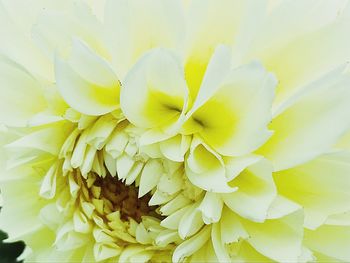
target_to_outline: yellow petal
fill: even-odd
[[[305,243],[310,249],[322,254],[330,258],[334,258],[343,262],[350,262],[350,253],[349,249],[350,243],[350,226],[340,226],[324,225],[315,230],[306,230],[305,235]]]
[[[112,58],[112,62],[116,69],[119,76],[123,79],[126,74],[138,59],[147,51],[157,47],[174,48],[178,47],[183,40],[184,22],[180,1],[168,0],[145,0],[141,1],[135,0],[126,1],[118,0],[107,0],[105,8],[105,27],[107,30],[107,45]]]
[[[44,92],[40,85],[40,83],[30,74],[25,69],[14,62],[0,55],[0,91],[1,95],[0,102],[0,123],[12,126],[25,126],[34,115],[41,111],[45,110],[48,105],[44,96]]]
[[[246,230],[250,237],[247,241],[249,242],[251,246],[255,248],[258,252],[267,257],[280,262],[297,262],[297,260],[302,251],[303,225],[302,227],[303,219],[303,215],[301,210],[300,210],[281,218],[273,220],[267,220],[263,223],[254,223],[245,219],[242,222]]]
[[[230,187],[238,187],[238,190],[232,193],[222,195],[224,202],[228,207],[241,216],[256,222],[263,222],[267,217],[269,207],[276,196],[276,188],[272,176],[272,165],[266,160],[262,160],[248,167],[240,174],[230,182]]]
[[[252,57],[258,58],[266,65],[267,69],[275,73],[280,81],[277,91],[276,108],[284,100],[303,85],[309,83],[340,64],[349,60],[350,54],[348,47],[350,44],[350,40],[346,36],[350,33],[348,20],[344,19],[342,11],[345,1],[339,0],[313,0],[309,1],[281,1],[281,3],[267,18],[261,30],[260,37],[255,40],[255,46],[256,52],[253,52]],[[329,50],[334,50],[334,52],[326,52]]]
[[[183,78],[183,73],[181,69],[181,64],[172,53],[163,49],[156,49],[141,58],[131,70],[125,80],[121,93],[121,108],[127,119],[132,123],[139,127],[150,128],[167,127],[175,124],[179,119],[186,107],[187,101],[187,89],[186,84]]]
[[[350,194],[348,190],[350,187],[349,172],[350,174],[350,154],[347,152],[342,152],[322,156],[300,166],[276,173],[274,176],[279,193],[299,204],[305,209],[305,220],[304,225],[309,228],[315,229],[326,221],[327,217],[333,214],[342,213],[350,210],[350,204],[348,200],[350,199]]]
[[[186,44],[186,52],[185,73],[191,96],[192,99],[195,99],[201,84],[204,75],[210,59],[215,50],[215,47],[219,44],[232,44],[239,25],[239,21],[242,15],[244,6],[243,2],[227,0],[218,1],[212,0],[193,0],[190,4],[187,16],[188,16],[188,38]]]
[[[204,87],[199,92],[197,100],[191,110],[187,115],[188,120],[185,125],[184,130],[189,129],[198,133],[203,140],[221,154],[231,156],[235,156],[248,153],[256,149],[270,137],[271,133],[267,128],[267,124],[271,121],[271,110],[272,100],[274,96],[274,87],[276,82],[273,76],[265,71],[263,67],[258,63],[255,62],[229,71],[226,76],[209,88]],[[204,78],[210,79],[209,73]],[[220,49],[216,52],[220,53]]]
[[[71,107],[80,112],[89,115],[100,115],[108,113],[118,108],[119,104],[119,93],[120,85],[117,78],[105,60],[100,57],[85,45],[75,40],[71,58],[66,61],[64,61],[57,57],[55,65],[56,79],[59,92],[65,100]]]
[[[350,84],[350,75],[344,72],[344,65],[330,72],[321,78],[307,86],[286,102],[282,111],[273,120],[269,128],[275,131],[271,139],[257,152],[265,156],[273,162],[275,171],[289,168],[306,162],[325,152],[333,146],[348,129],[350,125],[350,120],[347,115],[350,110],[350,89],[348,88]]]
[[[203,189],[207,191],[211,191],[221,193],[233,192],[238,188],[228,186],[228,181],[226,177],[226,172],[222,158],[206,145],[196,138],[192,142],[191,148],[185,163],[185,171],[188,178],[194,185]]]

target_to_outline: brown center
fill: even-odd
[[[120,181],[119,181],[117,177],[112,177],[111,175],[107,175],[104,179],[96,175],[96,180],[93,184],[101,189],[100,198],[106,202],[108,202],[110,206],[113,206],[113,211],[120,211],[121,219],[126,221],[130,218],[132,218],[139,223],[141,222],[141,217],[146,215],[155,217],[160,218],[160,215],[155,212],[157,206],[149,206],[148,203],[152,195],[148,194],[138,199],[138,188],[133,185],[126,185]]]

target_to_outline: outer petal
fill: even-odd
[[[349,248],[350,244],[350,227],[326,225],[325,225],[313,231],[309,230],[305,231],[305,244],[311,249],[321,254],[325,255],[328,259],[332,258],[332,262],[335,259],[345,262],[350,262],[350,252]]]
[[[38,75],[43,78],[47,80],[53,80],[53,71],[48,59],[44,56],[40,50],[33,44],[31,39],[29,35],[24,33],[20,26],[16,22],[21,19],[21,15],[17,13],[15,18],[10,15],[12,12],[8,10],[8,5],[11,1],[5,1],[8,3],[4,3],[1,0],[0,7],[0,32],[1,36],[0,51],[1,54],[4,54],[13,60],[22,65],[33,74]],[[21,2],[21,6],[25,5]],[[26,12],[29,12],[28,7]],[[30,22],[28,26],[31,26]],[[27,20],[26,22],[28,27]]]
[[[238,250],[237,255],[233,257],[234,260],[240,262],[260,262],[269,263],[276,262],[260,253],[256,250],[246,241],[242,241],[238,243],[233,243],[230,247],[230,249],[234,251]]]
[[[0,123],[12,126],[25,126],[28,122],[29,119],[39,112],[44,110],[47,106],[42,89],[39,84],[32,75],[31,75],[23,68],[7,58],[0,56],[0,91],[1,95],[0,102]]]
[[[350,113],[350,75],[347,73],[342,73],[343,67],[333,71],[322,78],[306,87],[288,101],[286,102],[284,111],[274,118],[269,128],[274,129],[274,134],[271,138],[258,152],[265,156],[273,162],[275,170],[287,169],[294,166],[308,161],[328,150],[340,137],[348,128],[350,124],[349,111]]]
[[[106,49],[106,45],[104,41],[102,24],[93,14],[89,6],[81,0],[75,1],[70,1],[62,0],[68,2],[64,8],[42,8],[42,9],[32,30],[32,37],[37,46],[53,61],[56,54],[67,57],[72,47],[72,38],[77,37],[81,39],[92,47],[96,53],[105,58],[108,59],[109,55]]]
[[[16,172],[12,171],[11,173],[12,180],[1,181],[0,183],[5,205],[0,214],[0,227],[9,234],[9,237],[12,241],[17,240],[21,240],[25,234],[31,233],[39,228],[42,224],[38,217],[40,210],[47,201],[39,197],[39,193],[38,184],[40,184],[40,178],[32,173],[25,177],[19,175],[22,173],[26,173],[22,170],[17,170]],[[10,174],[8,170],[6,174]],[[17,180],[13,179],[17,176]],[[26,220],[21,220],[26,217]]]
[[[284,171],[276,173],[274,176],[278,189],[279,193],[298,203],[304,208],[305,214],[305,220],[304,224],[308,227],[313,229],[324,223],[328,216],[350,210],[350,157],[350,152],[325,155],[303,165]]]
[[[315,79],[336,66],[349,60],[350,56],[350,52],[348,47],[350,43],[348,36],[350,32],[350,22],[342,13],[345,1],[341,0],[312,0],[308,1],[298,0],[283,0],[277,8],[273,9],[272,13],[268,16],[260,31],[260,36],[255,41],[255,52],[253,52],[252,57],[261,59],[268,69],[276,74],[280,82],[277,92],[276,106],[303,85]],[[332,49],[334,52],[327,52]]]
[[[189,118],[184,127],[184,132],[196,132],[202,137],[204,141],[222,155],[236,156],[248,153],[256,149],[267,140],[272,133],[267,129],[267,125],[271,119],[271,110],[272,100],[274,96],[274,87],[276,82],[273,76],[265,71],[263,67],[259,64],[254,62],[228,72],[226,76],[219,78],[214,74],[216,70],[208,70],[203,83],[193,107],[186,117]],[[212,64],[220,64],[220,60],[225,59],[225,52],[227,56],[231,55],[219,47],[208,68],[211,69]],[[215,78],[215,82],[210,80],[211,76]],[[225,65],[230,63],[223,62]]]
[[[173,48],[177,47],[183,38],[184,30],[184,24],[180,1],[172,0],[145,0],[141,1],[135,0],[128,1],[122,0],[107,0],[105,10],[105,25],[107,29],[108,48],[113,60],[113,64],[116,68],[118,74],[123,79],[133,64],[147,51],[153,48],[158,47]]]
[[[147,128],[169,127],[171,125],[176,123],[180,117],[186,106],[187,100],[187,89],[186,84],[183,78],[183,73],[179,61],[174,57],[172,53],[162,49],[157,49],[147,54],[143,57],[139,61],[128,74],[124,83],[121,93],[121,107],[127,119],[137,126]]]
[[[187,81],[192,99],[196,97],[206,70],[210,59],[215,50],[215,47],[219,44],[223,44],[230,45],[235,42],[236,35],[239,30],[241,23],[243,28],[244,24],[242,17],[247,16],[250,11],[250,3],[255,1],[239,1],[223,0],[219,1],[213,0],[195,0],[190,2],[189,9],[187,15],[187,26],[186,53],[185,72]],[[254,3],[256,7],[261,5]]]
[[[222,195],[224,202],[228,207],[241,216],[257,222],[263,222],[267,217],[267,213],[270,206],[276,195],[276,188],[272,176],[272,165],[266,160],[262,160],[252,165],[247,168],[240,174],[230,182],[230,186],[239,188],[238,190],[232,193]]]
[[[118,79],[105,61],[80,41],[75,41],[74,44],[71,58],[65,62],[58,58],[56,60],[55,68],[57,85],[60,93],[67,103],[73,108],[82,113],[90,115],[101,115],[115,110],[119,105],[119,91],[120,85]]]
[[[255,223],[245,220],[242,222],[250,237],[247,241],[261,254],[267,257],[280,262],[297,262],[302,249],[303,227],[302,225],[303,221],[303,215],[301,209],[295,212],[279,219],[271,220],[267,220],[263,223]]]

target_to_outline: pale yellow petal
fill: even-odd
[[[127,119],[132,123],[139,127],[150,128],[166,127],[175,124],[179,119],[187,105],[187,89],[180,63],[174,54],[164,49],[156,49],[141,58],[131,70],[125,80],[121,93],[121,107]]]
[[[304,226],[315,229],[326,221],[327,217],[333,214],[342,213],[350,210],[350,195],[349,191],[350,187],[350,180],[349,176],[350,172],[350,155],[347,151],[342,153],[335,153],[322,156],[300,166],[276,173],[274,176],[279,193],[299,204],[304,208],[305,214],[305,219]]]
[[[119,104],[119,94],[120,84],[117,78],[109,67],[107,63],[92,50],[80,42],[75,42],[74,48],[70,59],[64,61],[57,57],[55,65],[56,79],[59,92],[69,105],[76,110],[82,113],[90,115],[101,115],[112,111],[118,108]]]

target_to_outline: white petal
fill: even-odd
[[[305,236],[305,244],[311,249],[332,258],[345,262],[350,262],[350,250],[348,249],[350,245],[350,227],[325,225],[313,231],[306,229]]]
[[[228,244],[232,243],[237,242],[241,239],[247,239],[249,236],[239,219],[238,215],[237,215],[228,208],[224,207],[222,214],[222,219],[220,220],[221,228],[220,226],[221,232],[221,238],[223,243]]]
[[[34,149],[46,152],[56,156],[58,155],[63,144],[65,140],[68,136],[72,129],[70,125],[63,121],[47,126],[45,126],[35,131],[30,133],[15,141],[14,141],[4,147],[11,149],[29,149],[33,150]]]
[[[171,214],[171,215],[162,220],[161,225],[162,226],[166,228],[174,230],[178,230],[178,226],[182,217],[192,206],[193,205],[188,205],[184,207]]]
[[[118,74],[123,79],[126,74],[134,63],[147,51],[153,48],[158,47],[174,48],[178,46],[182,40],[184,29],[182,13],[179,1],[169,0],[151,0],[137,1],[107,0],[105,8],[105,23],[107,30],[108,47],[112,57],[113,63],[117,70]]]
[[[207,241],[210,237],[211,229],[209,226],[205,226],[199,233],[177,246],[173,254],[172,260],[175,262],[180,262],[186,257],[190,255],[191,255],[202,247]]]
[[[183,195],[184,194],[179,194],[179,195],[169,202],[160,208],[161,215],[166,216],[168,216],[174,213],[180,209],[186,206],[190,203],[191,203],[191,200]]]
[[[42,8],[41,12],[36,18],[36,22],[33,26],[31,35],[34,42],[46,55],[53,62],[55,55],[67,57],[71,51],[73,38],[77,38],[81,39],[94,49],[94,51],[105,58],[109,57],[103,37],[103,28],[101,22],[92,14],[91,9],[84,1],[78,1],[74,2],[68,1],[66,7],[58,8]]]
[[[204,141],[222,155],[231,156],[236,156],[246,154],[256,149],[266,141],[271,136],[271,132],[266,128],[271,119],[271,108],[274,95],[274,89],[276,82],[275,78],[264,69],[261,64],[254,62],[232,70],[219,82],[213,88],[203,90],[204,95],[201,94],[202,90],[199,91],[198,100],[194,104],[194,108],[188,113],[187,118],[191,117],[185,124],[184,129],[194,130],[202,137]]]
[[[263,222],[267,217],[268,210],[272,202],[276,196],[276,188],[272,176],[272,165],[266,160],[262,160],[257,163],[250,166],[230,182],[230,186],[239,188],[238,190],[232,193],[222,195],[224,202],[228,207],[241,216],[257,222]]]
[[[274,130],[274,134],[271,138],[258,152],[265,156],[273,162],[275,171],[287,169],[312,159],[328,150],[332,145],[338,141],[340,137],[348,128],[350,124],[350,118],[348,118],[350,110],[350,74],[343,73],[344,67],[340,67],[321,78],[303,89],[288,101],[286,103],[284,111],[274,118],[269,128]]]
[[[56,57],[55,66],[56,79],[58,88],[61,95],[70,106],[80,112],[89,115],[101,115],[110,112],[118,108],[119,102],[119,91],[120,85],[118,79],[112,72],[104,60],[91,50],[80,44],[76,44],[72,54],[72,58],[65,62]],[[107,76],[102,82],[100,75]],[[95,72],[99,74],[92,74],[89,72]]]
[[[19,24],[23,17],[27,17],[28,12],[29,12],[36,8],[37,2],[32,1],[30,11],[26,7],[29,2],[23,3],[23,2],[15,4],[13,9],[9,10],[9,5],[13,2],[21,2],[19,1],[6,1],[6,3],[2,1],[0,5],[0,30],[2,38],[0,45],[0,53],[4,54],[21,65],[22,65],[34,75],[39,76],[44,79],[52,81],[54,79],[53,68],[48,59],[42,54],[41,50],[34,45],[28,32],[23,32],[23,28]],[[32,27],[35,17],[29,22],[25,21],[25,27]],[[23,8],[22,12],[26,15],[21,15],[16,6],[19,5]]]
[[[143,196],[153,189],[157,184],[160,178],[164,171],[162,164],[159,160],[155,159],[152,159],[147,162],[142,171],[141,176],[139,188],[139,195],[138,193],[139,198]]]
[[[299,0],[295,1],[281,1],[281,3],[267,18],[267,20],[261,29],[261,37],[255,40],[256,52],[253,52],[252,57],[260,59],[269,70],[274,72],[278,77],[280,84],[277,90],[276,106],[303,85],[319,77],[326,72],[341,64],[349,60],[350,56],[350,52],[348,48],[350,44],[350,39],[346,37],[350,33],[349,25],[349,21],[343,18],[342,11],[345,1],[341,0],[314,0],[306,1]],[[329,50],[334,50],[334,52],[326,52]]]
[[[187,33],[188,37],[186,43],[185,49],[186,53],[185,72],[187,81],[192,99],[195,99],[197,94],[210,59],[217,45],[222,44],[230,45],[234,42],[234,38],[239,26],[240,20],[244,6],[243,2],[239,1],[223,0],[219,1],[211,0],[195,0],[190,2],[189,9],[187,15]]]
[[[100,261],[112,258],[118,256],[121,252],[121,248],[116,245],[114,246],[112,245],[96,243],[93,248],[95,260]]]
[[[225,246],[225,244],[221,237],[221,233],[223,230],[222,228],[221,230],[221,225],[218,223],[214,224],[213,223],[211,237],[214,249],[215,252],[219,262],[231,262],[231,259]]]
[[[167,140],[160,142],[160,149],[164,156],[169,159],[176,162],[183,162],[184,160],[184,156],[187,151],[190,147],[191,139],[189,136],[181,135],[177,135]]]
[[[211,191],[221,193],[234,192],[238,188],[230,187],[226,178],[224,165],[221,157],[204,144],[198,139],[194,138],[192,142],[190,152],[185,163],[185,169],[186,175],[191,182],[196,186],[201,188],[207,191]]]
[[[181,64],[173,54],[163,49],[156,49],[143,56],[129,72],[125,80],[121,93],[121,108],[126,117],[130,122],[139,127],[150,128],[154,128],[167,126],[177,122],[187,104],[187,89],[186,84],[183,78],[183,73],[181,68]]]
[[[198,208],[199,211],[201,211],[203,220],[205,224],[209,224],[218,222],[220,219],[223,206],[223,202],[221,199],[220,195],[215,193],[207,192],[199,207]]]
[[[296,211],[302,209],[302,207],[296,203],[278,194],[271,204],[268,211],[268,219],[277,219],[283,217]]]
[[[250,237],[247,241],[259,252],[265,256],[280,262],[297,262],[298,257],[301,253],[303,233],[303,217],[302,210],[300,210],[282,218],[274,220],[267,220],[263,223],[254,223],[245,219],[242,222],[246,230]]]
[[[280,194],[290,199],[299,204],[304,208],[305,214],[305,220],[304,225],[309,228],[315,229],[326,221],[327,217],[333,214],[342,213],[350,210],[350,191],[350,181],[349,177],[350,171],[350,153],[346,152],[341,152],[322,156],[300,166],[287,170],[276,173],[274,176]]]
[[[37,113],[46,109],[47,105],[44,95],[39,82],[22,67],[10,60],[0,55],[0,91],[1,95],[0,104],[0,123],[12,126],[24,126],[28,123],[29,119]]]
[[[179,236],[184,240],[189,236],[191,236],[195,234],[204,224],[203,220],[202,219],[200,211],[197,210],[198,206],[198,203],[196,203],[187,208],[187,210],[183,215],[179,223],[178,230]]]

